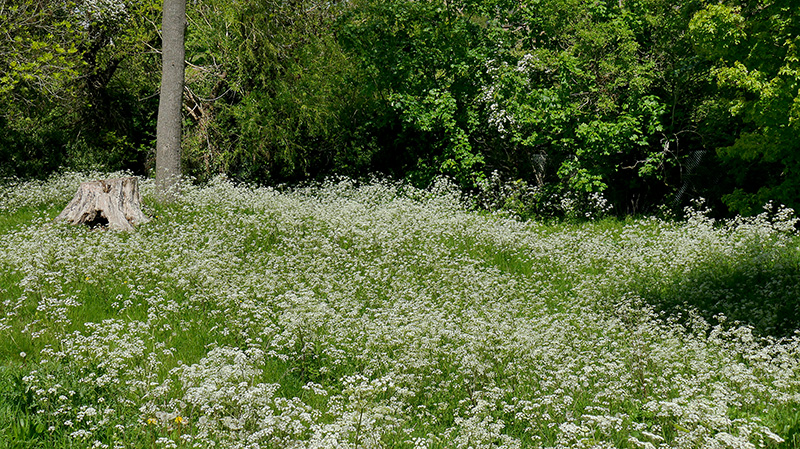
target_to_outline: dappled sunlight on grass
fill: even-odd
[[[688,308],[698,311],[708,322],[718,322],[719,317],[753,327],[756,333],[763,336],[790,337],[800,328],[800,253],[768,248],[754,255],[748,250],[738,255],[721,257],[717,260],[712,259],[672,278],[656,284],[642,293],[648,301],[659,309],[674,314],[685,313]]]

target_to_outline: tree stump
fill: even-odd
[[[122,178],[83,182],[72,200],[56,218],[56,220],[66,220],[74,225],[83,224],[90,226],[106,225],[110,228],[127,231],[134,231],[134,225],[148,222],[149,218],[141,211],[141,200],[136,177]]]

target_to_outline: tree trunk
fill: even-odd
[[[148,222],[149,218],[141,211],[141,199],[138,188],[137,178],[128,178],[108,179],[81,183],[80,187],[72,200],[54,220],[66,220],[75,225],[84,224],[91,226],[106,225],[113,229],[128,231],[134,230],[134,225]]]
[[[186,18],[185,14],[186,0],[164,0],[162,22],[162,73],[157,123],[156,162],[156,184],[158,194],[164,202],[171,200],[174,195],[174,188],[181,175],[181,115],[184,85],[185,67],[185,51],[184,38]]]

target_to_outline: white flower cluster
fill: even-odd
[[[81,25],[88,28],[92,23],[111,24],[118,24],[129,19],[129,8],[126,0],[83,0],[76,3],[74,7],[73,12]]]
[[[513,114],[504,107],[502,99],[497,96],[498,86],[494,85],[483,86],[479,100],[487,106],[488,112],[488,123],[502,136],[509,137],[514,129],[515,121]]]
[[[746,325],[709,321],[688,306],[682,315],[661,315],[648,294],[674,287],[725,260],[756,260],[759,266],[781,266],[780,254],[798,252],[787,211],[719,224],[696,210],[685,224],[643,219],[613,226],[527,223],[467,211],[457,190],[443,181],[429,191],[380,180],[361,185],[347,179],[286,191],[235,185],[221,178],[206,186],[183,185],[180,200],[133,233],[104,232],[49,222],[57,207],[0,235],[0,273],[15,284],[0,286],[0,342],[10,346],[23,335],[30,341],[18,363],[27,371],[22,383],[32,394],[31,407],[48,426],[47,438],[62,438],[86,447],[136,447],[143,440],[154,447],[311,448],[613,448],[765,447],[781,440],[780,413],[800,407],[800,338],[763,338]],[[14,212],[27,204],[66,204],[81,177],[67,175],[45,182],[35,198],[22,184],[3,188],[0,209]],[[777,279],[753,288],[793,295],[790,284]],[[146,203],[152,193],[152,182],[141,181]],[[699,290],[715,288],[700,281]]]
[[[557,217],[576,218],[593,220],[607,217],[613,207],[604,196],[602,192],[578,192],[570,190],[554,191],[541,186],[533,185],[521,179],[515,180],[506,179],[499,172],[494,171],[489,177],[480,181],[474,198],[477,205],[485,209],[502,214],[507,214],[515,218],[548,217]],[[547,155],[539,155],[543,168],[546,163]]]
[[[488,122],[503,137],[509,139],[513,137],[520,138],[513,134],[521,132],[519,123],[528,120],[523,116],[515,116],[514,111],[526,110],[517,103],[520,99],[514,98],[517,94],[527,98],[527,92],[534,90],[531,81],[532,77],[543,74],[549,75],[555,70],[551,67],[536,54],[530,53],[525,53],[513,64],[493,59],[487,60],[485,64],[486,72],[491,80],[483,86],[478,101],[486,105],[488,112]]]

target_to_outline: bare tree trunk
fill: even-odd
[[[181,175],[181,117],[185,70],[185,55],[184,36],[186,19],[185,14],[186,0],[164,0],[163,5],[162,32],[162,75],[157,126],[156,161],[156,182],[158,194],[164,202],[173,199],[175,186]]]
[[[148,217],[141,211],[141,199],[138,188],[137,179],[133,177],[83,182],[72,200],[66,207],[54,220],[66,220],[73,224],[85,224],[90,226],[107,225],[113,229],[132,231],[134,226],[149,221]]]

